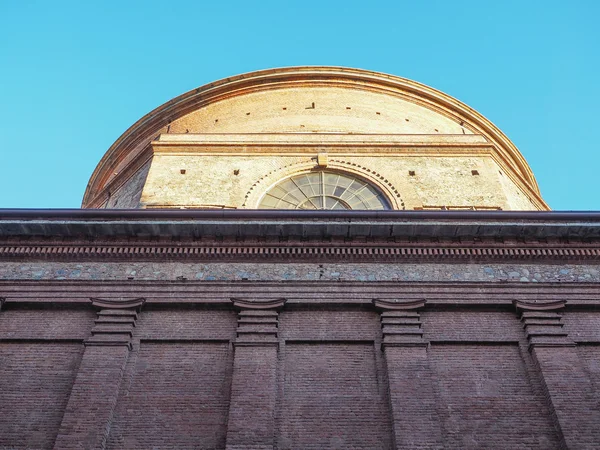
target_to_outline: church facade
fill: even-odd
[[[0,210],[0,405],[0,448],[113,449],[333,449],[598,448],[600,443],[600,213],[550,211],[523,156],[504,134],[474,110],[439,91],[405,79],[361,70],[327,67],[299,67],[256,72],[218,81],[177,97],[143,117],[120,137],[96,166],[79,210]]]

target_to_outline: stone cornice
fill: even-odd
[[[565,300],[546,301],[536,302],[519,300],[515,300],[514,302],[516,309],[522,311],[557,311],[565,308],[567,301]]]
[[[141,307],[145,302],[145,298],[132,298],[128,299],[120,298],[90,298],[92,305],[96,307],[101,309],[105,308],[114,309],[131,309],[133,310]]]
[[[373,147],[382,147],[395,146],[403,148],[412,147],[475,147],[492,148],[492,144],[479,135],[431,135],[423,134],[417,135],[395,134],[358,134],[336,133],[316,133],[312,134],[300,133],[267,133],[255,134],[251,133],[239,134],[188,134],[162,134],[158,140],[152,142],[153,147],[211,147],[210,153],[214,152],[213,147],[218,146],[234,147],[241,146],[251,146],[304,147],[342,147],[346,153],[349,148],[361,148],[366,147],[370,155]]]
[[[390,303],[398,299],[417,304],[425,299],[427,308],[456,307],[503,307],[507,311],[515,311],[515,302],[531,303],[533,298],[538,298],[551,305],[568,299],[567,309],[600,307],[600,283],[556,282],[552,283],[494,282],[411,282],[307,281],[254,281],[132,280],[0,280],[0,294],[5,300],[5,306],[16,302],[37,304],[52,303],[90,305],[90,298],[113,299],[117,301],[121,298],[135,299],[145,298],[144,306],[167,304],[200,304],[222,308],[233,307],[232,298],[249,300],[256,299],[275,300],[286,298],[286,307],[308,304],[317,304],[325,306],[349,305],[373,307],[373,298]]]
[[[260,310],[277,310],[282,308],[286,302],[286,298],[270,299],[248,299],[230,298],[234,306],[239,309]]]
[[[577,262],[600,260],[600,243],[588,244],[574,243],[549,246],[545,244],[530,244],[493,245],[475,242],[456,244],[434,242],[430,240],[416,244],[404,245],[392,242],[364,244],[358,243],[324,243],[288,242],[280,244],[257,245],[208,243],[204,242],[200,244],[143,242],[133,243],[68,243],[0,242],[0,261],[20,260],[99,261],[212,261],[288,261],[371,262],[424,261],[433,262],[496,261]]]
[[[138,260],[249,261],[362,261],[366,262],[423,261],[441,262],[454,261],[513,261],[560,262],[597,261],[600,257],[600,213],[516,212],[453,212],[351,211],[336,213],[325,211],[245,210],[221,211],[193,210],[0,210],[0,260],[71,260],[134,261]]]
[[[373,304],[375,308],[384,311],[396,311],[415,310],[424,308],[426,304],[426,300],[424,299],[409,300],[403,299],[401,300],[397,299],[387,300],[377,299],[373,299]]]
[[[157,238],[166,237],[178,239],[192,238],[241,239],[249,238],[298,239],[351,239],[358,238],[381,239],[497,239],[511,238],[531,240],[564,239],[600,239],[600,212],[524,212],[502,211],[489,212],[475,211],[464,212],[440,211],[314,211],[288,210],[73,210],[0,210],[0,239],[26,237],[99,239],[97,238]]]

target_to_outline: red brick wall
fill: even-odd
[[[50,305],[37,306],[5,305],[0,314],[0,413],[0,448],[52,448],[54,443],[80,362],[84,348],[81,340],[89,335],[95,313],[89,308],[69,308]]]
[[[131,366],[124,378],[124,384],[119,397],[107,448],[114,449],[185,448],[223,448],[225,444],[226,426],[229,398],[232,356],[229,343],[187,342],[142,342],[131,357]]]
[[[528,376],[519,345],[495,345],[456,344],[452,345],[431,345],[430,355],[439,397],[439,409],[445,441],[449,448],[531,448],[546,449],[559,447],[558,440],[541,396],[537,395]]]
[[[293,343],[285,345],[283,395],[280,408],[280,430],[279,443],[281,448],[317,449],[330,448],[374,449],[379,448],[391,448],[391,427],[385,391],[378,378],[375,352],[378,351],[372,343],[319,343],[311,344]]]
[[[0,448],[52,448],[59,432],[78,424],[77,405],[91,409],[117,403],[113,413],[109,410],[106,448],[225,448],[231,418],[246,421],[243,433],[259,430],[261,443],[271,428],[263,426],[273,415],[249,404],[235,411],[230,411],[234,377],[240,399],[274,405],[273,441],[277,448],[391,448],[399,438],[403,448],[436,448],[438,432],[447,448],[559,448],[565,442],[593,448],[600,436],[588,427],[600,408],[600,314],[590,308],[572,308],[560,313],[566,334],[564,347],[541,347],[532,352],[519,313],[511,308],[480,306],[427,306],[419,313],[424,345],[415,347],[388,347],[381,351],[382,333],[380,315],[369,303],[314,306],[290,302],[279,312],[277,338],[271,347],[235,347],[238,313],[229,305],[144,305],[133,330],[133,348],[117,347],[87,347],[88,360],[82,361],[83,341],[90,337],[96,313],[90,305],[6,302],[0,316]],[[404,399],[393,412],[390,406],[392,384],[398,389],[394,398]],[[415,418],[423,427],[403,427],[407,417]],[[65,421],[67,404],[74,406],[70,421]],[[105,371],[108,359],[115,364],[111,373]],[[99,416],[94,413],[84,419],[93,422]],[[103,373],[111,383],[98,383]],[[80,442],[62,435],[63,442]],[[71,387],[77,378],[78,393]]]
[[[0,416],[0,449],[47,449],[53,446],[77,371],[83,350],[83,345],[79,343],[59,343],[36,341],[38,342],[0,342]]]
[[[89,336],[96,315],[91,307],[80,308],[54,307],[48,305],[32,306],[28,307],[11,304],[4,307],[0,314],[0,340],[13,339],[30,339],[54,341],[58,339],[77,340],[83,340]]]

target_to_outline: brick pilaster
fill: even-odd
[[[436,409],[435,393],[432,387],[433,382],[427,356],[428,342],[424,340],[418,309],[425,307],[425,300],[409,301],[401,301],[373,300],[374,305],[380,312],[383,339],[382,343],[387,369],[395,446],[404,449],[419,449],[442,448],[442,439]]]
[[[109,434],[122,376],[131,347],[131,341],[138,312],[145,299],[113,300],[91,299],[93,305],[99,309],[97,318],[91,332],[91,336],[84,342],[85,349],[55,444],[54,449],[104,449]]]
[[[273,449],[275,436],[274,423],[274,415],[276,403],[277,382],[278,326],[278,311],[285,303],[284,299],[272,301],[256,301],[232,299],[235,307],[239,309],[237,336],[235,343],[235,350],[226,446],[228,450],[239,449]]]
[[[574,449],[590,448],[589,442],[599,442],[600,434],[598,427],[600,423],[600,412],[593,397],[593,387],[576,350],[576,345],[563,327],[562,313],[567,301],[540,303],[516,301],[515,305],[520,313],[529,344],[529,349],[540,371],[544,386],[546,397],[554,417],[555,425],[558,429],[565,448]]]

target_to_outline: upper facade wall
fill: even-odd
[[[189,114],[171,124],[169,133],[277,133],[320,132],[384,134],[473,134],[468,128],[461,126],[459,122],[418,104],[401,98],[351,87],[293,87],[252,93],[219,101]]]
[[[496,207],[503,209],[548,209],[540,194],[533,175],[524,158],[506,136],[486,119],[464,104],[436,90],[412,81],[379,73],[333,67],[299,67],[261,71],[215,82],[175,98],[138,121],[108,150],[91,177],[83,202],[83,208],[141,208],[154,205],[162,207],[218,207],[251,208],[260,203],[245,201],[245,197],[265,175],[263,169],[274,165],[281,179],[268,179],[272,185],[295,173],[280,173],[280,157],[293,155],[316,160],[318,154],[334,154],[340,164],[353,164],[356,156],[377,158],[376,165],[362,164],[360,178],[388,196],[392,209],[418,209],[425,206]],[[201,167],[206,180],[187,178],[192,184],[182,182],[181,171]],[[242,164],[252,177],[245,185],[230,173]],[[477,183],[456,181],[454,177],[475,170],[481,177]],[[420,180],[414,188],[408,188],[404,171],[419,172]],[[299,173],[326,167],[320,164],[298,168]],[[480,170],[471,166],[484,166],[493,170]],[[409,198],[405,204],[394,198]],[[390,179],[404,179],[395,185]],[[271,161],[253,157],[259,154]],[[249,169],[248,163],[261,164]],[[169,164],[163,157],[169,154]]]

